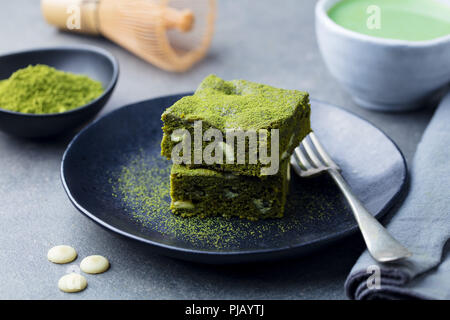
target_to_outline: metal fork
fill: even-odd
[[[292,166],[297,174],[301,177],[309,177],[320,174],[327,171],[341,190],[349,203],[362,234],[369,252],[374,259],[379,262],[393,262],[411,256],[411,252],[390,235],[386,229],[374,218],[352,192],[349,186],[340,173],[340,168],[331,158],[320,143],[314,133],[310,133],[295,150],[290,160]]]

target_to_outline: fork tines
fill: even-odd
[[[336,163],[330,157],[313,132],[311,132],[308,136],[304,138],[300,145],[295,149],[293,154],[291,157],[291,164],[300,176],[312,176],[327,170],[332,169],[336,170],[340,170]]]

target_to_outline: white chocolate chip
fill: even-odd
[[[295,134],[292,134],[290,138],[289,142],[286,148],[287,150],[283,152],[283,153],[281,157],[282,161],[283,160],[290,156],[291,155],[287,152],[288,148],[289,150],[293,144],[294,140]]]
[[[294,141],[295,135],[295,133],[293,133],[290,138],[288,145],[288,148],[291,147]]]
[[[70,293],[77,292],[84,290],[87,286],[87,281],[85,277],[77,273],[69,273],[71,274],[67,274],[60,278],[58,282],[58,286],[61,291]]]
[[[263,214],[264,214],[271,210],[272,202],[271,200],[270,203],[270,204],[264,202],[263,199],[254,199],[253,202],[257,209]]]
[[[69,246],[65,245],[59,245],[50,249],[47,256],[49,261],[59,264],[63,264],[71,262],[76,259],[77,255],[75,249]]]
[[[109,262],[105,257],[98,255],[93,255],[87,257],[83,259],[80,265],[81,270],[86,273],[93,274],[103,273],[104,272],[108,270],[109,266]]]
[[[238,196],[238,193],[232,191],[228,189],[225,189],[224,191],[226,199],[227,198],[234,198]]]
[[[175,208],[184,209],[192,209],[194,208],[194,204],[190,201],[185,201],[179,200],[174,202],[173,205]]]

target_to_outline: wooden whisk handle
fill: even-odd
[[[163,11],[162,15],[165,25],[166,29],[176,29],[183,32],[187,32],[191,30],[193,26],[194,22],[194,15],[192,11],[188,9],[180,10],[175,9],[167,7]]]

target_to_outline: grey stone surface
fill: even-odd
[[[259,299],[345,299],[343,284],[347,274],[363,249],[363,244],[359,234],[312,255],[292,261],[240,266],[210,266],[182,262],[151,253],[145,246],[113,235],[78,213],[68,200],[61,185],[59,174],[61,156],[70,137],[50,141],[38,142],[19,139],[0,133],[0,299],[169,299],[173,298],[214,299],[254,298]],[[402,114],[375,113],[358,108],[327,71],[320,57],[314,35],[314,0],[285,0],[281,2],[265,0],[220,1],[216,33],[209,56],[192,70],[183,74],[167,73],[147,64],[126,51],[104,39],[62,33],[45,24],[40,14],[39,1],[33,0],[0,1],[0,54],[22,49],[60,45],[90,44],[106,48],[118,58],[121,68],[120,79],[116,90],[102,114],[129,103],[163,95],[193,90],[202,78],[212,72],[226,79],[243,78],[282,87],[303,89],[310,92],[312,97],[342,106],[368,119],[387,133],[399,145],[409,161],[432,113],[431,109]],[[48,248],[60,244],[69,244],[77,249],[80,257],[92,254],[100,254],[110,258],[112,269],[103,275],[87,276],[88,289],[79,294],[64,294],[57,289],[57,280],[71,267],[76,266],[80,259],[69,265],[53,265],[46,260]]]

